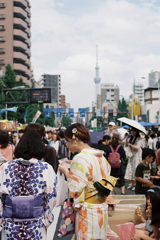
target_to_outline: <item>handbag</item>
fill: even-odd
[[[111,145],[110,146],[111,152],[108,157],[108,161],[112,169],[113,168],[120,168],[121,164],[121,160],[120,157],[121,157],[119,153],[118,154],[118,150],[120,146],[119,144],[116,149],[115,151]]]
[[[63,173],[60,173],[59,169],[57,173],[58,184],[58,188],[56,200],[56,207],[61,206],[62,206],[64,202],[67,197],[68,190],[67,181],[66,182],[65,177]]]
[[[126,158],[131,158],[133,155],[131,148],[132,147],[127,146],[125,149],[126,154]]]
[[[73,232],[75,229],[75,220],[76,214],[74,209],[73,208],[73,198],[71,199],[66,199],[63,204],[62,213],[62,218],[61,218],[58,230],[58,232],[57,236],[61,238],[62,237]]]

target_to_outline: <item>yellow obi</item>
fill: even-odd
[[[85,189],[85,202],[95,204],[100,204],[105,202],[107,197],[108,196],[103,195],[94,187],[94,183],[93,181],[89,181]],[[109,176],[107,177],[105,178],[107,179],[103,179],[99,181],[96,182],[100,183],[105,188],[111,191],[113,191],[113,185],[114,187],[117,181],[117,178],[111,177],[113,176]]]

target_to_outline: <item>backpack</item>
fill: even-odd
[[[66,158],[67,157],[68,159],[68,150],[66,146],[66,141],[64,140],[59,140],[59,145],[58,154],[57,158],[59,159]]]
[[[111,152],[108,157],[108,161],[112,169],[113,168],[120,168],[121,164],[121,162],[120,157],[121,159],[119,152],[118,154],[118,150],[120,146],[119,144],[116,149],[115,151],[111,145],[110,146]]]

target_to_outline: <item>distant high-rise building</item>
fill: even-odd
[[[61,95],[61,106],[62,108],[66,108],[66,100],[65,95]]]
[[[30,51],[31,43],[30,39],[31,35],[30,27],[31,29],[31,24],[30,20],[31,16],[30,10],[31,6],[28,0],[0,0],[0,66],[3,71],[5,71],[5,65],[10,64],[15,72],[17,81],[22,78],[25,84],[31,86],[31,63],[30,61],[31,53]]]
[[[98,47],[96,44],[96,60],[95,75],[94,81],[95,83],[95,101],[97,101],[97,97],[99,93],[99,87],[101,79],[100,77],[99,79],[99,73],[98,58]]]
[[[155,71],[151,70],[151,71],[148,75],[149,87],[154,87],[156,83],[160,80],[160,72],[159,71]]]
[[[110,83],[106,84],[101,84],[101,104],[102,106],[104,102],[109,102],[107,103],[112,102],[113,104],[113,102],[117,104],[118,106],[119,96],[119,88],[118,86],[114,86],[114,84]]]
[[[54,105],[56,108],[60,108],[61,106],[61,76],[59,75],[53,75],[45,74],[43,75],[42,76],[41,83],[42,87],[46,88],[48,88],[46,87],[51,88],[51,100]]]
[[[143,84],[136,84],[134,81],[133,88],[133,93],[137,95],[141,104],[145,103],[144,102],[144,89]]]

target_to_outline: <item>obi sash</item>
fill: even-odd
[[[15,222],[30,221],[35,220],[39,217],[44,216],[44,194],[40,194],[42,195],[32,196],[18,196],[12,197],[6,194],[4,207],[3,210],[3,215],[1,215],[5,218],[13,218]]]
[[[85,202],[91,203],[94,204],[100,204],[106,202],[106,199],[108,195],[109,195],[112,190],[113,192],[113,185],[114,187],[118,179],[111,176],[107,176],[106,179],[103,179],[99,181],[93,182],[94,181],[89,181],[85,189]]]

